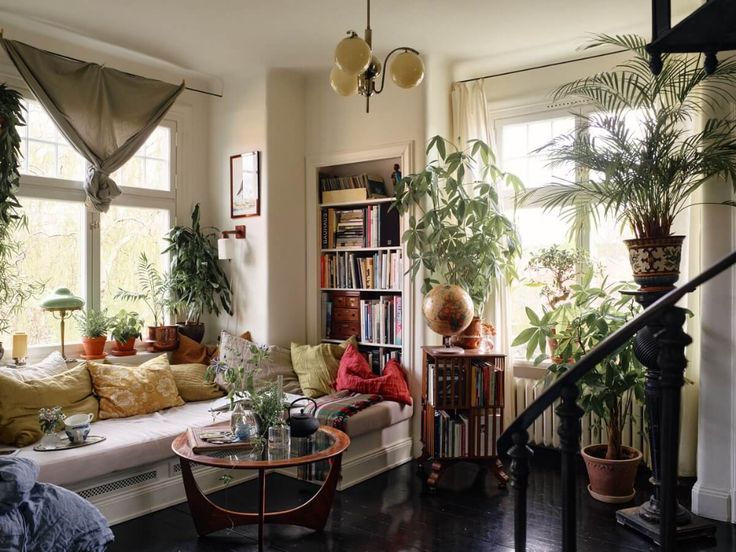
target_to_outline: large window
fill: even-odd
[[[519,270],[522,280],[514,283],[511,290],[512,307],[510,313],[512,338],[529,325],[524,307],[530,307],[538,312],[540,308],[540,287],[530,287],[524,277],[530,277],[526,268],[532,255],[541,249],[554,245],[585,250],[589,252],[593,260],[601,264],[609,281],[616,281],[630,279],[626,249],[622,241],[622,228],[612,220],[602,219],[596,227],[581,218],[573,221],[582,231],[573,242],[569,232],[571,221],[563,220],[559,212],[546,211],[533,205],[517,209],[515,216],[523,247],[523,256],[519,263]],[[549,159],[536,151],[555,137],[574,130],[578,124],[575,115],[549,113],[497,121],[501,168],[519,176],[527,188],[540,188],[554,185],[555,181],[574,179],[576,167],[572,166],[549,167]],[[525,356],[522,348],[514,352],[516,356]]]
[[[112,315],[122,308],[136,311],[152,323],[144,305],[125,303],[113,298],[119,288],[137,290],[135,267],[142,252],[164,269],[166,260],[162,255],[163,236],[172,224],[175,210],[175,123],[166,121],[157,128],[132,159],[112,175],[123,191],[106,213],[89,212],[84,205],[83,180],[87,163],[68,143],[38,102],[27,100],[27,126],[20,128],[22,143],[21,185],[18,196],[28,223],[16,233],[24,251],[19,264],[24,279],[45,283],[45,290],[28,304],[11,324],[11,331],[26,331],[31,346],[58,344],[58,321],[37,306],[43,297],[57,287],[67,287],[85,300],[85,307],[106,308]],[[66,327],[66,341],[73,343],[81,338],[74,323]]]

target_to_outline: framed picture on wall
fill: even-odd
[[[256,151],[230,156],[230,184],[231,218],[247,217],[260,215],[260,152]]]

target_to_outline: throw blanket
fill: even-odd
[[[322,425],[330,426],[345,432],[350,417],[382,400],[381,395],[371,394],[361,394],[348,391],[342,391],[316,399],[318,406],[315,414]],[[298,466],[298,477],[302,479],[325,480],[329,471],[329,461],[321,461],[311,464]],[[308,439],[299,439],[299,455],[311,454],[315,449],[320,450],[325,448],[330,444],[326,442],[327,437],[320,433],[318,433]]]
[[[0,552],[102,552],[114,538],[106,520],[94,506],[73,492],[54,485],[36,482],[39,466],[29,458],[0,458]]]

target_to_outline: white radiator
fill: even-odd
[[[515,362],[513,368],[514,372],[511,401],[515,418],[535,400],[543,391],[543,386],[540,381],[546,374],[546,369],[539,367],[531,366],[526,363]],[[559,424],[559,417],[555,414],[554,409],[560,402],[557,402],[540,416],[529,430],[530,444],[558,449],[560,441],[557,431]],[[634,401],[632,408],[634,415],[628,417],[622,436],[622,443],[643,452],[645,461],[649,464],[649,453],[647,440],[644,432],[643,405]],[[582,419],[581,448],[592,444],[605,443],[607,439],[605,426],[601,427],[597,416],[590,414],[585,414]]]

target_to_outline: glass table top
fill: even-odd
[[[214,451],[201,452],[199,456],[242,462],[276,461],[291,460],[312,455],[317,455],[331,448],[336,442],[335,436],[324,429],[319,429],[315,434],[306,438],[299,438],[291,437],[287,443],[271,442],[265,439],[251,441],[248,446],[240,445],[232,448],[224,447]]]

